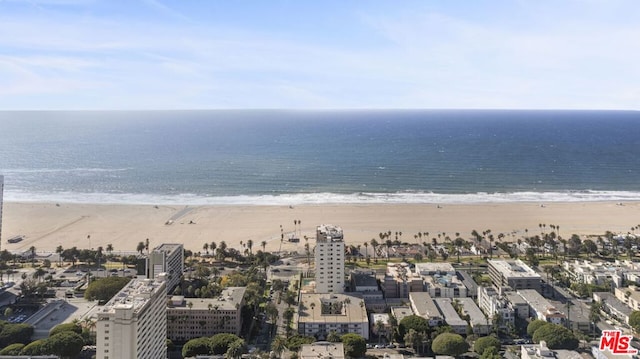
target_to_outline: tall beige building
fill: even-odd
[[[166,285],[168,293],[172,293],[173,289],[179,284],[183,274],[184,266],[184,248],[183,244],[164,243],[154,249],[149,254],[146,261],[147,273],[147,279],[153,279],[162,273],[166,273]]]
[[[166,339],[167,331],[166,308],[166,282],[160,278],[156,280],[148,279],[139,280],[135,279],[130,282],[103,307],[97,312],[96,336],[97,348],[96,359],[159,359],[166,358]]]
[[[316,237],[315,258],[315,271],[316,293],[343,293],[344,289],[344,279],[345,275],[344,268],[344,256],[345,248],[342,229],[340,227],[331,225],[322,225],[317,227]]]

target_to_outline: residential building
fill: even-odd
[[[569,350],[552,350],[548,348],[545,341],[542,341],[538,344],[522,345],[520,359],[547,359],[551,358],[560,359],[585,359],[578,352]]]
[[[319,342],[311,344],[302,344],[298,357],[301,359],[344,359],[345,357],[343,343]]]
[[[466,331],[468,323],[465,320],[461,319],[455,308],[453,307],[452,302],[450,298],[436,298],[432,301],[434,301],[439,310],[442,314],[444,318],[445,323],[451,327],[455,333],[463,335],[466,334]]]
[[[468,316],[470,324],[474,333],[475,334],[480,336],[487,335],[491,332],[491,322],[480,309],[476,304],[472,298],[460,298],[456,299],[461,307],[462,314]]]
[[[317,227],[316,234],[315,263],[316,293],[340,293],[344,292],[344,278],[345,274],[344,269],[344,254],[345,250],[343,232],[341,228],[333,225],[322,225]]]
[[[300,295],[300,302],[297,321],[298,333],[307,336],[314,336],[323,341],[332,330],[339,334],[354,333],[358,334],[367,339],[369,338],[369,323],[363,298],[358,293],[342,294],[306,293]]]
[[[640,288],[636,286],[630,286],[626,288],[615,288],[614,293],[616,298],[634,310],[640,310]]]
[[[1,249],[2,237],[2,219],[3,201],[3,196],[4,180],[4,176],[2,175],[0,175],[0,247]]]
[[[388,263],[387,266],[384,278],[382,281],[382,289],[386,298],[408,298],[410,292],[422,292],[424,287],[422,277],[419,275],[411,271],[409,264],[402,262],[404,263]]]
[[[356,292],[376,292],[380,290],[378,286],[377,280],[375,276],[375,272],[367,272],[355,271],[350,274],[350,283],[351,291]]]
[[[166,339],[167,331],[166,308],[166,282],[161,278],[156,279],[133,279],[104,306],[97,311],[96,336],[96,359],[157,359],[166,357]]]
[[[504,291],[503,294],[506,299],[510,304],[513,309],[516,316],[520,318],[525,319],[529,318],[529,305],[525,299],[518,293],[513,291]]]
[[[624,270],[622,266],[618,265],[614,265],[604,262],[592,262],[588,260],[579,261],[579,260],[572,261],[567,261],[563,263],[563,267],[571,281],[580,283],[598,285],[604,285],[611,282],[616,287],[621,287],[623,275]]]
[[[530,316],[540,320],[548,321],[554,324],[563,324],[566,320],[566,316],[560,311],[537,291],[532,289],[524,289],[517,292],[526,300],[529,305],[530,312]]]
[[[214,298],[185,298],[181,296],[172,296],[166,309],[167,327],[167,337],[173,341],[183,342],[200,337],[209,337],[219,333],[230,333],[239,335],[242,327],[242,317],[241,313],[244,302],[246,287],[229,287],[224,289],[220,295]]]
[[[184,270],[184,248],[183,244],[175,244],[165,243],[153,249],[147,257],[146,261],[147,279],[153,279],[162,273],[166,273],[167,277],[167,292],[172,293],[175,287],[180,283]]]
[[[502,292],[493,287],[485,287],[479,286],[477,291],[479,308],[480,308],[492,322],[494,317],[497,314],[500,318],[501,328],[505,328],[510,325],[515,325],[515,317],[516,315],[514,307],[505,297]],[[528,304],[523,300],[524,307],[523,314],[524,318],[528,317]]]
[[[395,318],[397,323],[398,323],[403,319],[408,316],[414,315],[414,314],[413,310],[409,307],[403,306],[392,306],[390,309],[391,315]]]
[[[478,291],[478,286],[474,279],[473,278],[468,272],[464,271],[456,271],[456,274],[459,280],[462,281],[463,285],[467,288],[467,296],[469,297],[476,298]]]
[[[409,294],[409,300],[414,314],[422,317],[428,320],[430,326],[438,326],[443,324],[444,319],[438,308],[429,293],[425,292],[413,292]]]
[[[371,333],[377,336],[388,337],[392,330],[391,322],[390,319],[390,315],[386,313],[372,313],[370,316]]]
[[[593,300],[597,302],[601,302],[603,306],[603,311],[610,315],[619,321],[628,324],[630,316],[633,310],[623,302],[621,301],[612,294],[608,292],[593,292]]]
[[[489,275],[494,285],[499,288],[507,286],[515,290],[526,289],[533,289],[539,291],[541,290],[541,276],[523,262],[520,260],[488,260],[488,269]]]

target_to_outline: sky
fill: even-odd
[[[640,105],[640,0],[527,0],[493,1],[423,0],[419,1],[279,0],[0,0],[0,110],[267,109],[624,109],[637,110]]]

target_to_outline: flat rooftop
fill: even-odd
[[[159,246],[153,249],[154,252],[160,251],[170,253],[184,246],[182,244],[174,243],[164,243]]]
[[[434,300],[444,317],[446,323],[451,326],[466,326],[467,324],[466,320],[461,319],[459,315],[455,309],[452,305],[452,302],[450,298],[436,298]]]
[[[364,299],[356,293],[342,294],[335,293],[335,294],[308,293],[300,295],[300,307],[298,315],[298,321],[304,323],[315,323],[319,322],[332,323],[359,322],[367,322],[368,320]],[[340,306],[340,314],[322,314],[323,302],[326,304],[335,304]]]
[[[327,224],[328,225],[321,225],[317,227],[316,236],[317,241],[343,241],[343,231],[341,227]]]
[[[474,325],[488,325],[488,320],[487,318],[477,305],[472,298],[458,298],[459,303],[461,304],[465,313],[469,316],[470,322]]]
[[[132,309],[136,312],[140,311],[153,295],[157,293],[162,288],[164,288],[164,281],[148,279],[133,279],[104,306],[97,313],[98,315],[103,314],[114,313],[116,308],[121,308]]]
[[[172,304],[171,309],[206,310],[213,308],[220,310],[237,310],[236,305],[241,303],[246,291],[246,287],[229,287],[224,289],[219,296],[212,298],[186,298],[183,296],[172,296],[170,300]],[[192,307],[188,308],[187,303],[192,303]]]
[[[417,311],[416,315],[424,316],[429,317],[441,317],[441,313],[428,292],[409,292],[410,301],[415,308],[413,308]]]
[[[428,275],[436,273],[446,273],[455,274],[455,268],[449,263],[444,262],[442,263],[415,263],[415,273],[422,275]]]
[[[302,359],[340,359],[344,358],[344,350],[343,343],[317,342],[312,344],[305,344],[301,346],[299,357]]]
[[[494,268],[501,273],[504,277],[511,278],[534,278],[541,279],[540,275],[536,273],[533,269],[520,260],[511,261],[501,260],[488,260],[489,266]]]

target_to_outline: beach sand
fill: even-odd
[[[414,235],[419,232],[429,232],[429,238],[444,232],[453,238],[458,231],[463,238],[470,238],[472,230],[484,231],[490,228],[493,234],[504,233],[507,239],[524,237],[526,228],[529,235],[540,234],[539,223],[560,225],[560,235],[567,239],[571,234],[598,235],[608,231],[626,233],[640,223],[640,202],[579,202],[575,203],[523,203],[464,204],[367,204],[272,206],[197,206],[107,205],[55,203],[4,203],[2,235],[2,249],[25,250],[34,245],[38,252],[54,251],[57,246],[87,248],[95,248],[112,244],[115,252],[134,252],[138,243],[149,237],[151,247],[164,243],[183,243],[188,250],[201,251],[204,243],[225,241],[229,247],[241,249],[240,242],[253,241],[253,251],[261,249],[261,241],[267,241],[266,250],[280,251],[281,224],[285,238],[281,249],[303,251],[304,236],[309,236],[310,244],[314,243],[316,225],[333,224],[343,227],[346,243],[356,245],[368,242],[373,238],[379,241],[378,233],[389,231],[402,233],[401,241],[415,243]],[[294,232],[294,220],[300,220],[300,243],[294,244],[286,241]],[[7,239],[22,234],[25,240],[14,244],[7,243]],[[173,218],[171,226],[165,223]]]

